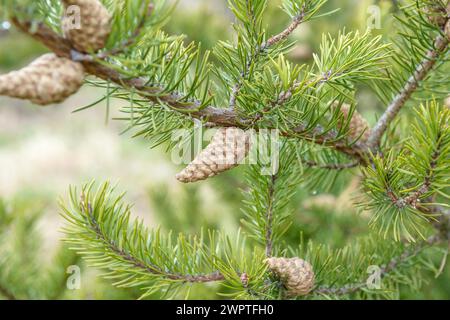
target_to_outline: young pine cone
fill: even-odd
[[[45,105],[62,102],[77,91],[82,86],[84,78],[84,69],[82,65],[65,58],[59,57],[53,54],[45,54],[34,61],[29,65],[20,70],[11,72],[4,75],[0,75],[0,95],[29,100],[40,105]]]
[[[360,139],[360,141],[367,141],[369,137],[371,132],[370,127],[366,119],[359,113],[355,110],[352,115],[352,118],[349,125],[349,135],[352,140]],[[350,106],[346,104],[343,104],[340,110],[344,117],[344,121],[347,121],[349,114],[350,110]]]
[[[79,11],[68,12],[63,18],[63,29],[65,37],[70,40],[75,49],[81,52],[95,52],[105,47],[106,42],[111,31],[111,15],[99,0],[62,0],[63,3],[66,10],[71,6],[75,6],[79,8]],[[71,14],[75,14],[79,12],[80,14],[79,20]],[[79,21],[79,25],[75,23]]]
[[[288,295],[292,297],[297,296],[303,296],[309,294],[314,286],[315,276],[311,265],[307,262],[299,258],[274,258],[274,257],[266,260],[271,271],[280,278],[287,290]]]
[[[246,157],[250,149],[251,137],[249,133],[237,128],[220,128],[213,137],[211,142],[185,169],[175,176],[180,181],[186,183],[200,181],[219,174],[239,165],[242,160]]]

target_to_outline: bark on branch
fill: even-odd
[[[223,127],[237,127],[245,129],[253,128],[258,129],[260,128],[251,126],[254,119],[240,117],[234,110],[209,106],[202,108],[200,101],[194,101],[189,103],[181,102],[182,96],[174,93],[170,94],[164,92],[164,88],[156,88],[147,84],[147,80],[142,77],[128,77],[123,75],[119,72],[98,62],[87,59],[80,59],[79,62],[83,64],[87,73],[102,79],[113,83],[126,89],[132,89],[152,103],[158,104],[164,103],[175,111],[185,114],[190,117]],[[315,143],[333,148],[354,158],[362,164],[367,164],[367,147],[363,144],[359,143],[349,146],[347,141],[337,138],[337,133],[333,131],[329,131],[325,132],[319,125],[312,129],[303,126],[299,126],[280,133],[284,137],[301,138]],[[82,55],[74,50],[69,42],[42,23],[35,25],[28,21],[23,22],[13,18],[12,21],[17,28],[33,37],[59,56],[71,59],[78,58]]]
[[[243,85],[243,80],[248,78],[249,72],[252,65],[258,58],[262,54],[268,49],[278,43],[285,40],[292,34],[304,20],[305,14],[305,6],[302,10],[297,16],[295,16],[292,20],[288,27],[280,33],[273,36],[257,48],[256,52],[249,59],[246,66],[244,71],[241,72],[239,81],[233,86],[230,97],[229,107],[232,111],[235,108],[238,96]]]
[[[393,100],[372,130],[372,132],[368,140],[368,145],[374,150],[378,149],[382,137],[388,128],[402,108],[420,86],[420,82],[426,78],[432,70],[441,55],[448,49],[449,41],[448,39],[440,36],[435,40],[435,48],[429,51],[425,57],[416,68],[414,72],[405,84],[401,91]]]
[[[91,211],[92,205],[88,204],[89,211],[88,214],[90,219],[89,226],[95,233],[98,239],[100,239],[108,248],[112,252],[138,269],[150,274],[157,275],[170,280],[192,283],[202,283],[220,281],[224,280],[225,278],[219,271],[208,274],[181,274],[163,270],[157,266],[151,265],[133,256],[133,255],[119,247],[106,236],[105,236]]]

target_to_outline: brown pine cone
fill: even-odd
[[[350,138],[354,140],[358,139],[363,142],[368,140],[371,132],[370,127],[366,119],[359,113],[355,110],[352,115],[352,118],[349,125],[349,134]],[[344,117],[344,120],[347,121],[349,114],[350,110],[350,106],[346,104],[343,104],[340,110]],[[338,124],[339,128],[342,124]]]
[[[66,9],[72,6],[78,6],[80,10],[80,28],[74,28],[73,24],[73,17],[69,15],[64,15],[63,20],[63,29],[65,37],[70,40],[74,47],[76,49],[81,52],[95,52],[105,47],[109,35],[111,31],[111,15],[99,0],[62,0],[63,4]]]
[[[219,174],[239,165],[242,160],[246,157],[250,149],[251,141],[250,133],[238,128],[220,128],[215,134],[211,142],[185,169],[175,176],[180,181],[186,183],[200,181]]]
[[[82,65],[65,58],[58,57],[54,54],[45,54],[34,61],[29,65],[20,70],[11,72],[0,76],[0,95],[29,100],[40,105],[46,105],[61,102],[76,92],[82,86],[84,78],[84,69]]]
[[[315,277],[312,267],[309,263],[299,258],[277,258],[273,257],[266,260],[266,261],[270,269],[283,283],[289,296],[293,297],[306,295],[310,293],[314,285]]]

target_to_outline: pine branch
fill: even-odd
[[[293,19],[287,29],[265,41],[261,26],[262,16],[267,1],[231,0],[230,5],[244,25],[236,28],[240,41],[237,47],[224,45],[225,66],[223,81],[227,92],[215,100],[216,92],[209,93],[209,85],[198,95],[197,90],[208,77],[209,65],[206,58],[200,61],[202,73],[196,70],[194,84],[191,89],[190,73],[198,56],[180,43],[180,51],[163,50],[154,55],[155,61],[150,62],[141,56],[138,38],[145,28],[145,21],[153,8],[139,20],[134,18],[135,31],[124,41],[118,41],[115,33],[117,46],[96,55],[83,54],[74,50],[69,42],[52,30],[47,24],[11,19],[16,26],[42,43],[58,55],[82,63],[88,74],[95,76],[126,91],[106,95],[134,100],[127,94],[131,92],[143,97],[137,102],[140,114],[151,113],[149,108],[200,120],[209,126],[238,127],[245,129],[280,129],[283,137],[304,140],[334,149],[351,157],[356,161],[345,163],[327,163],[323,158],[309,157],[305,165],[322,169],[341,170],[372,163],[368,186],[375,194],[371,203],[383,215],[389,213],[387,220],[390,227],[404,218],[415,230],[415,215],[432,213],[430,194],[439,192],[449,184],[445,180],[445,165],[448,158],[441,149],[448,149],[447,140],[441,141],[441,135],[437,135],[418,157],[414,151],[414,142],[400,157],[418,160],[411,167],[403,166],[408,160],[401,159],[397,162],[371,157],[371,152],[378,148],[382,137],[397,115],[427,77],[447,50],[449,41],[441,36],[434,42],[434,49],[429,51],[414,71],[375,127],[368,143],[348,140],[337,111],[332,113],[332,102],[354,99],[354,85],[367,80],[385,80],[377,71],[390,54],[384,45],[379,45],[380,37],[373,38],[368,34],[342,34],[337,41],[324,37],[321,49],[323,54],[315,56],[315,67],[305,71],[285,62],[280,54],[285,48],[268,49],[281,43],[303,22],[309,20],[309,13],[303,1],[285,0],[284,4]],[[69,243],[95,266],[108,271],[107,275],[120,286],[142,286],[149,291],[178,284],[224,281],[231,287],[236,286],[252,296],[270,297],[271,293],[263,252],[259,246],[250,255],[240,243],[233,249],[228,238],[225,242],[225,253],[212,239],[205,245],[203,237],[186,240],[182,234],[174,244],[171,236],[162,238],[158,232],[150,232],[138,221],[130,225],[129,207],[122,206],[121,197],[111,199],[107,184],[94,196],[83,192],[81,203],[71,195],[72,208],[62,208],[70,226],[66,229]],[[251,186],[245,214],[250,231],[265,249],[265,256],[270,257],[279,250],[275,244],[288,228],[290,217],[286,209],[298,186],[302,168],[293,168],[293,153],[288,144],[294,139],[283,139],[288,148],[281,150],[281,167],[276,175],[263,176],[260,163],[247,175]],[[396,258],[391,251],[386,265],[381,266],[381,278],[387,278],[428,247],[438,243],[448,236],[448,213],[444,212],[437,228],[441,233],[414,246],[410,245]],[[361,282],[342,287],[319,287],[313,293],[340,295],[352,294],[365,289],[366,284]],[[145,76],[147,70],[159,70],[160,65],[164,75],[160,80],[158,72],[154,72],[155,83]],[[430,130],[423,135],[430,138],[436,130],[436,122],[430,121]],[[132,61],[146,70],[141,71],[121,62],[125,60]],[[262,61],[267,64],[278,54],[280,63],[264,67]],[[313,9],[314,13],[327,1],[317,0]],[[226,108],[216,107],[219,103],[228,104]],[[407,211],[402,209],[414,210],[410,218]],[[394,228],[400,230],[404,226],[396,224]],[[170,42],[170,38],[160,37],[164,41]],[[172,60],[174,52],[181,54]],[[119,56],[123,53],[130,53],[128,57]],[[417,204],[426,199],[425,206]],[[431,36],[423,42],[432,42]],[[415,59],[412,68],[421,59]],[[304,81],[298,80],[304,73]],[[428,151],[436,146],[434,153]],[[399,87],[407,78],[402,78]],[[336,156],[332,161],[340,162]],[[166,69],[166,63],[173,67]]]
[[[282,107],[285,104],[290,101],[293,96],[294,92],[303,86],[308,87],[315,88],[316,85],[320,85],[326,82],[329,78],[328,74],[325,74],[317,79],[311,80],[306,83],[306,84],[300,81],[296,81],[291,85],[290,85],[288,89],[283,91],[263,109],[262,112],[257,113],[253,120],[253,124],[257,123],[259,120],[263,119],[265,113],[269,112],[276,108]],[[284,62],[284,59],[281,61]]]
[[[306,8],[304,5],[301,12],[293,18],[289,26],[284,30],[278,34],[273,36],[265,42],[260,46],[258,48],[252,57],[248,61],[245,70],[241,72],[241,76],[238,83],[234,84],[230,97],[229,109],[234,110],[237,101],[237,97],[243,85],[243,80],[247,79],[249,73],[252,65],[258,58],[262,54],[271,47],[282,41],[286,40],[293,31],[302,23],[306,13]]]
[[[440,157],[441,148],[440,144],[437,149],[433,154],[431,158],[430,167],[427,171],[427,174],[421,186],[415,191],[409,195],[402,198],[398,198],[392,191],[388,190],[388,195],[391,199],[395,206],[397,206],[400,210],[406,206],[410,206],[414,208],[417,208],[421,197],[430,191],[431,186],[433,182],[433,172],[436,167],[438,158]]]
[[[298,163],[296,160],[296,154],[292,143],[286,142],[281,146],[279,163],[276,168],[267,168],[267,159],[260,159],[256,165],[249,167],[246,173],[246,179],[249,185],[245,202],[246,206],[244,210],[246,219],[242,220],[243,223],[251,233],[251,237],[258,241],[264,247],[266,257],[271,257],[274,253],[274,245],[286,231],[290,224],[289,209],[288,205],[290,200],[296,192],[296,188],[303,176],[298,172],[302,170],[293,170]],[[270,150],[267,154],[271,154],[275,150]],[[269,145],[272,143],[267,141]],[[274,164],[269,162],[271,166]]]
[[[85,56],[78,53],[72,49],[70,43],[65,39],[56,34],[56,33],[41,22],[36,27],[30,22],[22,22],[14,18],[11,20],[19,29],[28,34],[42,43],[58,55],[70,59],[75,58],[75,60],[80,59],[87,72],[103,80],[112,82],[126,89],[133,89],[151,102],[159,104],[162,102],[179,112],[187,114],[192,117],[213,122],[222,126],[237,126],[241,121],[236,114],[227,110],[213,107],[206,107],[200,110],[201,105],[199,101],[195,101],[191,103],[180,102],[182,97],[177,93],[165,94],[164,88],[156,88],[147,84],[147,80],[141,77],[131,78],[122,74],[116,70],[108,67],[96,61],[85,61]]]
[[[393,100],[372,130],[371,134],[368,141],[368,145],[374,150],[378,148],[383,135],[389,126],[406,103],[420,86],[420,82],[424,80],[430,73],[440,57],[448,50],[449,40],[441,36],[438,36],[435,42],[435,47],[429,51],[408,80],[399,94]]]
[[[172,234],[164,237],[159,230],[147,230],[139,220],[130,221],[130,206],[123,203],[123,195],[116,196],[113,188],[107,183],[100,186],[97,191],[93,190],[94,183],[82,187],[81,198],[76,189],[70,188],[70,205],[61,204],[62,214],[68,223],[64,229],[66,235],[65,242],[69,244],[69,248],[82,256],[90,266],[96,267],[105,272],[104,277],[114,280],[114,285],[121,287],[138,287],[145,290],[143,297],[163,287],[179,288],[188,283],[201,283],[223,281],[225,277],[224,273],[219,270],[216,263],[219,258],[215,257],[218,247],[215,237],[217,233],[209,233],[209,242],[205,241],[203,233],[198,236],[185,236],[181,234],[174,238]]]
[[[141,77],[135,78],[123,75],[118,71],[102,64],[96,61],[85,61],[84,55],[81,55],[72,49],[69,42],[65,39],[61,37],[43,23],[39,23],[35,25],[30,22],[22,22],[13,17],[12,21],[16,27],[28,34],[46,46],[55,53],[60,56],[71,59],[80,60],[88,73],[106,81],[112,82],[125,89],[133,90],[156,105],[163,103],[171,108],[176,112],[186,115],[188,117],[196,118],[206,122],[213,123],[218,126],[229,127],[236,127],[247,129],[254,119],[240,117],[237,113],[231,110],[219,108],[212,106],[201,107],[201,101],[195,101],[188,103],[179,101],[184,98],[177,93],[166,94],[165,88],[156,88],[147,84],[147,80]],[[357,143],[349,146],[347,142],[338,138],[338,133],[331,130],[325,131],[320,125],[313,128],[305,126],[297,126],[281,133],[282,136],[302,138],[315,143],[328,146],[346,154],[358,160],[360,163],[365,164],[367,157],[367,150],[363,144]]]
[[[124,260],[128,262],[135,267],[142,270],[142,271],[153,275],[157,275],[172,280],[184,282],[199,283],[219,281],[224,280],[224,277],[219,273],[203,274],[191,275],[185,274],[187,275],[176,274],[164,271],[155,266],[150,265],[141,260],[138,259],[122,249],[116,246],[114,242],[107,238],[105,236],[101,231],[99,226],[97,222],[90,211],[91,223],[92,223],[91,227],[96,234],[98,239],[107,244],[109,248],[112,252],[116,254]],[[90,204],[87,205],[91,208]]]
[[[296,30],[303,21],[306,13],[306,8],[304,5],[300,13],[293,18],[291,24],[284,30],[280,33],[271,37],[271,38],[264,43],[261,47],[261,51],[265,50],[275,44],[285,40]]]
[[[367,153],[368,151],[365,144],[359,141],[354,143],[353,145],[349,146],[347,141],[340,139],[338,134],[336,131],[330,130],[326,131],[322,126],[318,125],[312,129],[308,129],[305,125],[301,125],[293,128],[292,132],[281,132],[281,135],[285,137],[295,137],[300,134],[302,139],[315,143],[319,145],[328,146],[349,156],[356,159],[361,166],[367,164],[367,160],[369,155]]]
[[[442,240],[438,235],[434,235],[417,245],[410,245],[404,250],[402,254],[398,256],[393,258],[385,265],[381,266],[380,275],[381,279],[388,277],[392,273],[393,273],[403,266],[402,265],[412,258],[417,256],[424,250],[429,247],[436,245],[442,242]],[[354,283],[348,284],[342,287],[330,287],[322,286],[315,289],[311,294],[327,295],[342,296],[346,295],[353,294],[361,290],[365,290],[367,288],[367,284],[364,282],[358,282]]]
[[[374,209],[374,215],[370,222],[371,226],[378,226],[380,231],[386,235],[388,230],[392,230],[395,238],[399,240],[404,235],[410,240],[414,241],[412,234],[417,234],[423,238],[423,232],[429,224],[431,218],[435,216],[430,207],[435,206],[431,200],[433,196],[438,195],[448,198],[446,191],[448,187],[448,171],[450,136],[448,121],[450,117],[449,109],[443,107],[434,101],[416,110],[416,119],[411,128],[411,134],[398,155],[392,149],[383,156],[373,157],[373,166],[363,169],[366,178],[364,184],[367,195],[371,198],[366,205],[366,208]]]

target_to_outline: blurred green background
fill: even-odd
[[[116,289],[107,281],[100,278],[97,271],[87,267],[75,256],[62,247],[60,241],[63,222],[58,215],[58,196],[66,196],[69,184],[79,185],[91,180],[118,182],[120,190],[127,190],[127,201],[134,204],[133,212],[151,226],[162,226],[162,229],[196,233],[203,227],[218,228],[232,234],[240,227],[243,182],[241,169],[193,186],[180,185],[174,177],[179,168],[171,163],[169,154],[165,154],[163,148],[151,149],[146,141],[119,134],[127,125],[119,121],[105,120],[106,106],[101,106],[78,113],[71,113],[78,107],[89,104],[102,94],[96,89],[86,87],[62,104],[45,108],[34,106],[29,103],[0,97],[0,222],[0,298],[63,299],[102,299],[113,298],[136,299],[140,291]],[[358,178],[343,174],[331,189],[301,188],[292,206],[295,213],[295,223],[286,237],[286,242],[294,244],[298,242],[300,231],[306,240],[310,238],[339,247],[350,242],[353,237],[367,232],[367,216],[358,214],[351,202],[358,188]],[[340,30],[366,30],[371,5],[377,5],[381,10],[381,29],[373,31],[387,37],[392,30],[392,14],[397,10],[396,1],[330,0],[324,10],[341,9],[330,18],[316,20],[301,27],[293,36],[299,41],[288,57],[300,63],[309,63],[319,46],[322,32],[336,35]],[[227,9],[225,0],[181,0],[166,28],[167,32],[187,35],[186,41],[202,42],[202,48],[210,50],[217,40],[232,39],[231,14]],[[0,23],[0,73],[22,66],[45,51],[39,44]],[[427,274],[427,281],[420,292],[401,291],[401,298],[418,299],[450,299],[450,269],[448,266],[437,280],[434,274]],[[373,123],[376,112],[383,108],[373,94],[364,88],[360,88],[358,109]],[[289,22],[289,18],[282,15],[277,7],[279,2],[272,0],[266,22],[269,33],[278,33]],[[209,299],[221,298],[216,293],[219,288],[215,285],[198,285],[192,290],[190,298]],[[81,285],[79,290],[68,290],[66,268],[75,264],[81,268]],[[112,108],[111,118],[115,116],[120,103]],[[436,256],[437,263],[443,256]]]

